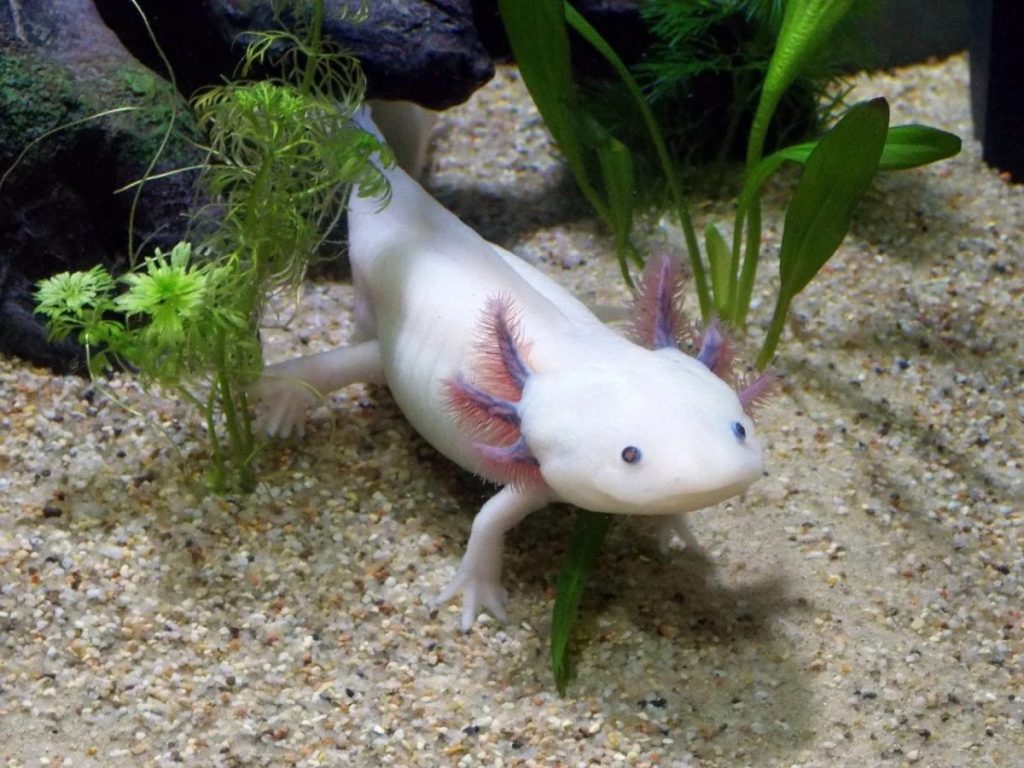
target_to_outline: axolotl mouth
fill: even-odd
[[[590,510],[615,514],[658,515],[684,513],[712,506],[742,494],[763,474],[759,464],[752,467],[750,474],[726,484],[711,485],[704,489],[697,489],[684,477],[671,478],[661,487],[641,488],[634,498],[626,498],[619,494],[600,494],[600,487],[596,484],[585,505]],[[665,485],[688,489],[676,494],[665,494]],[[583,504],[567,499],[572,503]]]

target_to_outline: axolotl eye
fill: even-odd
[[[640,449],[634,446],[628,446],[622,450],[621,457],[623,461],[629,464],[634,464],[639,462],[641,458],[641,453]]]
[[[746,437],[746,430],[742,423],[735,421],[731,423],[731,428],[733,433],[740,442],[744,441]]]

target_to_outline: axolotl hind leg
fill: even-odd
[[[253,386],[252,391],[260,403],[259,421],[267,434],[287,437],[292,434],[304,435],[306,419],[311,408],[328,393],[353,383],[384,383],[384,374],[379,343],[373,340],[346,347],[341,347],[313,355],[301,357],[266,367],[259,381]]]

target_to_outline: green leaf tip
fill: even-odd
[[[889,106],[883,97],[853,106],[827,135],[823,137],[808,159],[787,212],[780,252],[780,296],[790,298],[803,289],[839,246],[849,229],[854,209],[866,191],[877,170],[888,128]]]
[[[573,667],[569,652],[569,644],[582,593],[593,570],[595,560],[610,526],[611,515],[582,510],[578,511],[571,539],[558,579],[553,613],[550,647],[552,670],[558,692],[564,696],[569,682],[573,675]]]

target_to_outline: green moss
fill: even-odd
[[[115,83],[120,86],[120,94],[107,94],[108,109],[117,106],[133,106],[135,110],[112,117],[132,137],[133,149],[141,158],[150,159],[159,148],[168,125],[173,119],[175,123],[175,133],[165,150],[165,156],[161,165],[187,165],[194,162],[193,151],[187,139],[196,137],[196,126],[190,108],[169,82],[153,74],[150,70],[140,65],[120,69]],[[121,103],[112,103],[114,98],[119,98]]]
[[[6,167],[27,144],[45,133],[69,122],[77,117],[72,81],[65,71],[45,63],[35,56],[10,53],[0,58],[0,115],[4,115],[0,135],[0,164]]]
[[[195,160],[195,151],[187,139],[195,135],[195,123],[185,102],[169,83],[155,75],[141,64],[122,67],[110,76],[78,80],[71,77],[68,71],[33,54],[11,54],[0,59],[0,115],[4,115],[0,132],[0,168],[5,168],[32,142],[48,132],[53,132],[21,161],[21,171],[29,173],[35,164],[45,164],[81,139],[83,131],[94,131],[96,122],[72,124],[76,121],[123,107],[135,109],[100,118],[115,126],[116,141],[141,169],[158,151],[173,113],[177,107],[176,134],[166,147],[161,166],[190,165]]]
[[[140,98],[147,99],[151,99],[157,92],[158,87],[155,76],[148,70],[125,68],[120,73],[122,78],[134,95]]]

